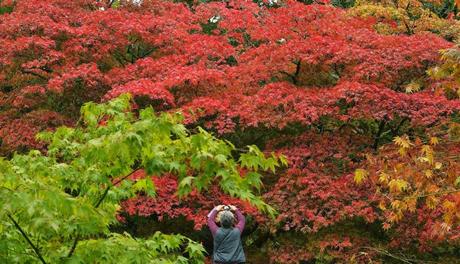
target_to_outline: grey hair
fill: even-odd
[[[231,227],[233,223],[235,218],[233,213],[230,211],[224,210],[226,211],[223,211],[220,218],[220,222],[222,226],[222,227],[226,228],[230,228]]]

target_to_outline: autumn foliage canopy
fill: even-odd
[[[244,157],[247,145],[255,144],[267,155],[273,153],[286,155],[289,165],[274,172],[267,167],[258,192],[278,213],[272,218],[238,196],[221,192],[217,182],[205,191],[193,189],[185,199],[178,196],[178,175],[170,172],[153,179],[158,191],[154,197],[139,193],[137,197],[124,200],[117,218],[122,223],[133,226],[147,219],[156,223],[178,223],[192,227],[181,232],[192,237],[203,228],[208,210],[220,203],[236,203],[248,216],[247,248],[260,249],[273,263],[294,263],[311,260],[327,263],[364,263],[399,258],[409,261],[404,252],[432,260],[440,252],[458,252],[460,235],[459,153],[460,53],[455,43],[460,37],[458,6],[454,1],[294,1],[290,0],[160,1],[26,0],[10,1],[0,0],[0,155],[10,157],[13,153],[36,149],[46,152],[47,144],[34,138],[39,131],[53,130],[62,125],[75,126],[81,123],[79,108],[87,101],[105,102],[126,93],[132,94],[133,112],[151,105],[158,112],[183,112],[185,125],[193,132],[202,127],[235,146],[234,157]],[[131,179],[144,178],[149,174],[140,168]],[[242,166],[241,174],[251,177]],[[252,161],[242,159],[250,167]]]

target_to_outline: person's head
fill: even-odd
[[[235,219],[234,214],[229,210],[225,210],[221,212],[220,219],[221,226],[225,228],[229,228],[232,227],[233,224]]]

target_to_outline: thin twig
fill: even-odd
[[[416,259],[412,259],[404,256],[399,256],[391,253],[385,250],[379,249],[380,248],[367,247],[363,247],[363,249],[367,249],[392,258],[400,261],[403,263],[409,264],[420,263],[425,263],[420,261]]]
[[[132,175],[135,171],[136,172],[137,169],[134,170],[130,173],[114,182],[113,185],[114,186],[115,186]]]
[[[107,194],[110,189],[111,186],[108,186],[104,191],[102,195],[95,204],[94,207],[97,208],[99,207],[102,202],[105,198]]]
[[[407,121],[409,121],[409,118],[405,117],[404,117],[394,129],[392,128],[390,128],[392,133],[392,136],[396,136],[397,133],[399,133],[399,131],[403,124]]]
[[[107,186],[102,195],[95,204],[94,207],[97,208],[99,207],[102,202],[105,198],[107,194],[111,187],[111,186],[115,186],[132,175],[136,170],[133,170],[132,172],[115,181],[112,185]]]
[[[46,264],[46,262],[42,256],[39,249],[34,245],[25,232],[15,220],[10,214],[7,214],[7,217],[12,221],[14,225],[19,231],[26,240],[28,243],[32,248],[33,249],[37,256],[43,264]]]
[[[48,80],[48,78],[36,72],[26,69],[21,69],[20,71],[25,74],[30,74],[34,76],[38,77],[44,80]]]
[[[376,135],[374,139],[374,142],[373,147],[374,151],[377,151],[378,149],[379,143],[384,129],[386,125],[386,121],[383,119],[382,119],[379,124],[378,130]]]
[[[71,248],[69,252],[67,257],[70,258],[73,254],[75,250],[79,240],[79,236],[77,234],[76,238],[75,238]]]
[[[303,61],[299,60],[296,64],[295,62],[296,66],[296,70],[294,74],[294,76],[295,76],[293,81],[294,85],[297,85],[298,83],[298,75],[300,74],[301,66],[301,62]]]
[[[108,185],[101,196],[94,205],[94,206],[96,209],[100,206],[107,195],[112,185]],[[77,235],[74,240],[73,244],[68,254],[68,257],[71,257],[73,254],[79,241],[80,237]],[[114,187],[122,181],[126,179],[133,174],[136,170],[133,170],[132,172],[114,182],[113,185]]]

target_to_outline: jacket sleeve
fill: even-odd
[[[240,231],[240,233],[242,233],[244,229],[245,225],[245,218],[243,214],[241,213],[239,209],[238,210],[237,208],[236,213],[238,220],[238,222],[236,226]]]
[[[208,215],[207,224],[213,236],[214,237],[217,231],[218,227],[216,223],[215,222],[215,218],[217,214],[217,210],[216,209],[212,209],[212,210]]]

